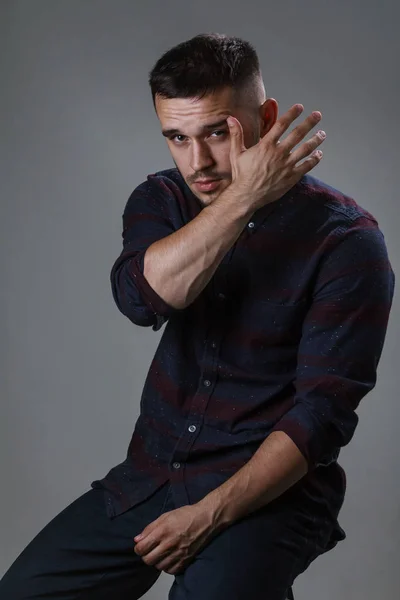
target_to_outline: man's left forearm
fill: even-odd
[[[203,506],[212,517],[212,522],[217,530],[228,526],[235,521],[272,501],[283,493],[303,477],[308,471],[307,462],[297,447],[288,435],[282,431],[274,431],[264,441],[249,461],[244,466],[225,482],[202,499],[198,504]]]

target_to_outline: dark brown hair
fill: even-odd
[[[156,95],[166,98],[195,98],[200,99],[206,95],[224,87],[229,86],[240,91],[245,88],[261,75],[259,61],[256,51],[250,43],[239,38],[216,33],[200,34],[175,46],[162,55],[149,74],[149,81],[154,106]]]

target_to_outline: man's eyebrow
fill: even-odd
[[[205,125],[202,126],[201,130],[202,132],[212,130],[227,124],[227,117],[223,119],[213,123]],[[183,135],[179,129],[164,129],[161,134],[165,137],[170,137],[174,135]]]

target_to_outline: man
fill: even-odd
[[[176,576],[170,592],[170,600],[284,600],[295,578],[314,560],[346,537],[337,519],[345,494],[345,475],[337,460],[340,449],[352,439],[358,420],[355,411],[362,397],[374,387],[393,295],[394,279],[383,236],[374,217],[352,199],[308,174],[319,163],[324,132],[319,130],[307,141],[303,140],[322,118],[316,110],[282,138],[303,109],[298,103],[278,119],[278,102],[266,97],[257,55],[249,42],[212,33],[198,36],[169,50],[156,64],[149,76],[154,105],[176,167],[150,175],[130,196],[123,215],[123,250],[110,272],[113,294],[119,309],[135,324],[158,330],[167,323],[144,385],[140,413],[125,459],[46,526],[17,559],[0,584],[0,596],[12,600],[32,598],[140,598],[164,571]]]

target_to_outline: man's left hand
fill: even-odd
[[[213,521],[211,512],[199,503],[182,507],[165,513],[145,527],[140,536],[135,536],[134,540],[138,542],[134,548],[135,553],[143,557],[144,562],[170,574],[175,574],[185,569],[199,551],[218,533]]]

